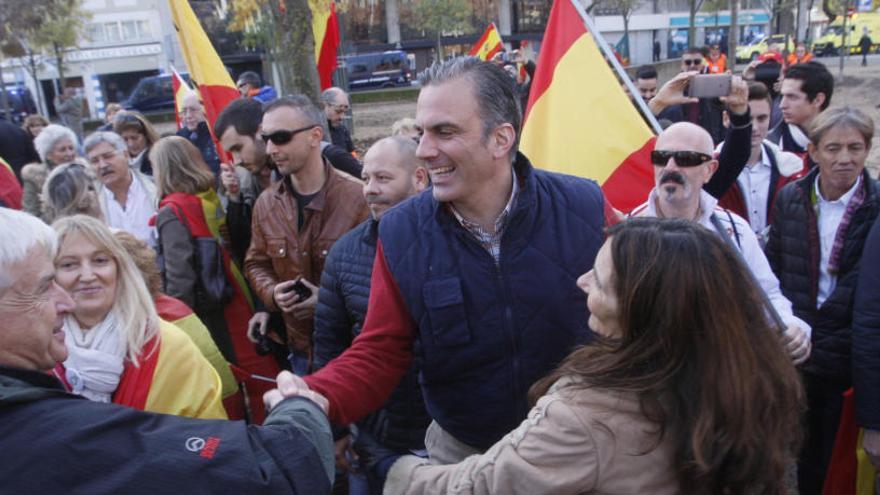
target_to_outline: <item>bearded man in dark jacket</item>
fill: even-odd
[[[411,139],[397,135],[377,141],[365,154],[362,178],[364,182],[363,193],[371,212],[371,217],[338,240],[330,250],[321,278],[314,332],[316,368],[320,368],[343,352],[360,332],[366,316],[373,262],[375,258],[380,217],[391,208],[428,187],[428,172],[423,163],[416,158],[416,143]],[[372,493],[381,493],[386,471],[398,457],[424,448],[424,437],[430,420],[418,384],[418,365],[413,364],[383,408],[357,423],[356,441],[353,446]],[[340,430],[337,453],[351,446],[352,435]],[[347,459],[337,456],[337,465],[342,468],[349,468]]]

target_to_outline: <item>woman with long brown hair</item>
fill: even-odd
[[[184,137],[171,136],[158,140],[149,153],[154,167],[157,190],[160,200],[156,223],[161,257],[163,292],[182,301],[191,308],[207,327],[224,358],[230,363],[248,372],[268,377],[274,376],[279,371],[277,365],[270,357],[257,355],[253,345],[246,337],[248,321],[253,315],[252,297],[239,268],[229,255],[229,242],[225,220],[225,213],[214,188],[215,179],[198,149]],[[261,394],[271,388],[264,382],[250,382],[247,387],[251,395],[250,405],[253,409],[252,421],[261,423],[264,417],[264,410]],[[231,417],[237,417],[238,413],[228,409]]]
[[[473,456],[456,465],[436,466],[416,457],[404,457],[391,468],[385,493],[554,493],[717,493],[721,494],[780,493],[785,471],[800,443],[803,394],[798,375],[767,315],[770,310],[737,253],[715,234],[690,221],[631,219],[608,230],[608,239],[599,252],[593,270],[579,278],[578,284],[588,295],[589,325],[599,336],[596,342],[573,351],[552,374],[533,385],[532,396],[538,400],[525,421],[482,455]]]

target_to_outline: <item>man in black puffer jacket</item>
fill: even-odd
[[[327,258],[321,280],[314,330],[314,363],[317,370],[342,353],[359,333],[365,319],[369,297],[372,269],[376,252],[379,220],[383,213],[400,202],[424,190],[428,185],[428,171],[415,156],[416,144],[410,139],[398,136],[380,140],[365,153],[363,170],[364,194],[372,217],[339,239],[333,246]],[[414,363],[384,407],[357,424],[358,431],[354,449],[360,459],[371,493],[381,493],[386,470],[400,455],[423,449],[425,432],[430,420],[426,411],[417,379],[418,365]],[[346,432],[337,432],[337,453],[349,447],[352,437]],[[342,468],[349,467],[347,460],[337,457],[337,465]]]
[[[864,168],[873,135],[874,125],[870,118],[857,109],[844,107],[826,111],[816,118],[810,137],[809,154],[819,164],[807,176],[784,187],[777,198],[773,214],[773,225],[767,247],[767,257],[780,282],[783,293],[793,304],[794,314],[812,326],[812,354],[803,369],[808,402],[806,441],[799,462],[799,487],[803,495],[821,492],[839,421],[843,394],[852,384],[851,360],[853,303],[865,239],[880,210],[880,193],[877,182],[869,177]]]

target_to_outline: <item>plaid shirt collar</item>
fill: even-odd
[[[501,238],[509,220],[517,196],[519,192],[518,180],[515,171],[511,168],[511,172],[513,176],[511,194],[504,209],[494,221],[495,232],[492,234],[478,224],[463,217],[455,208],[451,203],[448,204],[451,211],[460,225],[474,237],[476,241],[491,254],[497,265],[500,259],[500,248]]]

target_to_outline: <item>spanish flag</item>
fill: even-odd
[[[213,125],[217,117],[227,104],[241,96],[232,79],[195,15],[188,0],[169,0],[174,25],[178,35],[181,47],[191,78],[199,90],[207,119],[209,128],[213,130]]]
[[[856,424],[855,401],[855,389],[849,389],[844,395],[840,422],[823,488],[823,495],[875,495],[877,471],[873,466],[862,444],[864,431]]]
[[[469,53],[470,56],[476,57],[484,61],[489,60],[495,55],[503,49],[503,44],[502,39],[494,23],[491,23],[478,41],[474,45]]]
[[[193,90],[172,65],[171,69],[172,75],[172,87],[175,103],[175,117],[178,129],[182,128],[181,117],[181,109],[183,106],[185,97]]]
[[[650,156],[653,146],[654,136],[622,88],[585,25],[572,0],[555,0],[544,37],[529,98],[520,148],[538,168],[595,179],[601,184],[607,199],[615,208],[626,212],[644,202],[654,182]]]
[[[312,14],[312,26],[315,48],[315,59],[320,80],[321,90],[327,89],[333,85],[332,76],[337,66],[337,50],[340,40],[338,21],[335,9],[335,3],[331,0],[309,0],[309,4]]]

